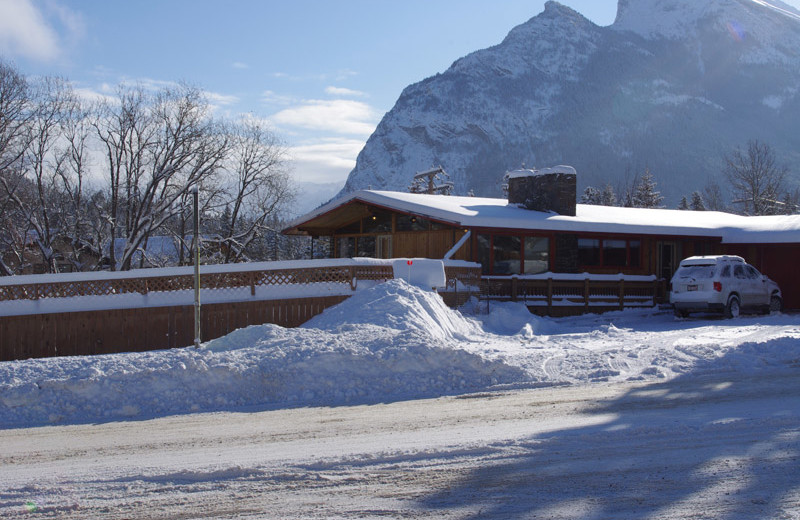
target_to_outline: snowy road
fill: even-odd
[[[447,308],[438,296],[395,280],[362,291],[295,330],[269,325],[249,327],[195,348],[103,356],[15,361],[0,364],[0,518],[117,519],[248,518],[655,519],[800,519],[800,315],[778,314],[726,320],[707,318],[677,320],[666,310],[646,309],[560,319],[536,318],[521,304],[494,304],[488,314],[465,315]]]
[[[800,518],[800,378],[796,371],[763,378],[681,377],[665,382],[609,383],[508,391],[366,406],[187,415],[144,421],[0,430],[0,515],[4,518],[562,518],[743,518]]]

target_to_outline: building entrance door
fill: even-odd
[[[656,273],[659,278],[670,280],[672,276],[677,269],[679,262],[679,248],[677,243],[673,242],[658,242],[658,248]]]
[[[383,259],[387,259],[392,258],[392,235],[382,235],[377,237],[377,246],[376,257]]]

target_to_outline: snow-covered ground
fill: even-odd
[[[0,364],[0,518],[320,518],[343,517],[516,518],[800,518],[800,316],[783,314],[726,320],[707,318],[676,320],[669,311],[641,310],[559,319],[537,318],[519,304],[468,305],[461,313],[448,309],[436,295],[396,280],[363,290],[296,330],[267,325],[250,327],[195,348],[93,357],[32,360]]]

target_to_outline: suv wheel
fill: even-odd
[[[737,318],[740,314],[740,302],[738,296],[734,295],[731,295],[728,300],[727,304],[725,308],[724,314],[726,318]]]
[[[682,309],[674,308],[674,316],[678,318],[685,318],[689,315],[688,311]]]
[[[777,295],[773,295],[771,298],[769,308],[769,312],[781,312],[782,308],[782,302],[781,298]]]

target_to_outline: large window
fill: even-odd
[[[483,274],[502,275],[527,274],[536,274],[549,271],[549,239],[545,237],[534,237],[526,236],[477,234],[476,239],[477,261],[481,264]]]
[[[482,274],[486,275],[491,274],[491,235],[484,234],[480,234],[476,236],[477,248],[477,261],[482,265]]]
[[[611,239],[600,239],[578,238],[578,254],[580,266],[599,267],[639,267],[641,263],[641,240]]]
[[[627,242],[624,240],[603,240],[603,265],[612,266],[627,266]]]
[[[376,236],[363,236],[357,238],[357,257],[370,257],[372,258],[376,257]]]
[[[337,256],[340,258],[351,258],[355,256],[355,246],[356,242],[354,237],[339,237],[337,244]]]
[[[493,274],[500,275],[519,274],[521,267],[521,238],[517,236],[509,236],[495,235],[493,238],[493,266],[492,270]]]
[[[363,233],[386,233],[392,231],[392,213],[385,211],[381,211],[375,210],[371,216],[365,218],[363,224]]]
[[[594,239],[578,238],[578,252],[579,264],[585,266],[594,266],[601,265],[601,243],[599,239]]]
[[[361,220],[357,220],[351,223],[336,230],[336,234],[357,234],[361,233]]]
[[[429,229],[430,223],[427,219],[411,215],[398,214],[396,218],[396,228],[398,232],[417,231],[425,231]]]
[[[641,241],[637,240],[628,240],[629,251],[629,255],[628,267],[641,267],[641,260],[642,250]]]
[[[523,274],[537,274],[549,271],[549,239],[544,237],[524,237],[524,265]]]

